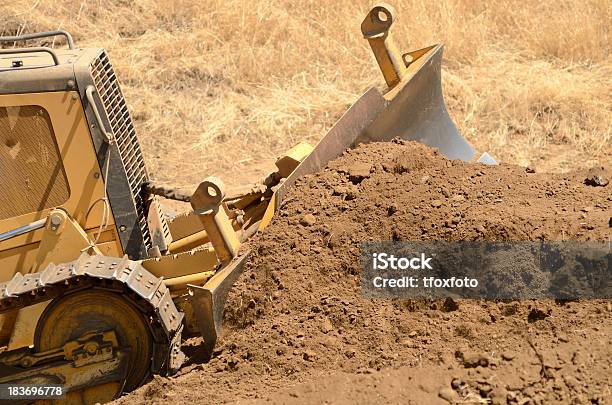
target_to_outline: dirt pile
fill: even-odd
[[[163,403],[169,401],[256,401],[282,403],[362,403],[379,402],[406,403],[409,397],[416,403],[478,402],[532,404],[549,402],[600,403],[610,399],[612,356],[612,304],[608,301],[458,301],[366,300],[360,294],[360,243],[371,240],[602,240],[611,237],[612,188],[584,180],[596,176],[609,180],[611,172],[603,168],[567,174],[542,174],[517,166],[488,166],[448,161],[434,151],[414,143],[397,142],[365,145],[347,152],[321,172],[301,179],[289,194],[272,224],[252,245],[253,253],[245,272],[229,296],[226,313],[225,334],[211,362],[204,364],[193,363],[172,379],[158,378],[119,402]]]

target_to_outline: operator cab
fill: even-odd
[[[171,239],[167,224],[158,209],[151,210],[153,197],[143,190],[149,179],[133,123],[110,60],[105,50],[99,48],[77,49],[68,33],[60,30],[17,37],[3,37],[2,42],[12,44],[24,40],[65,36],[68,49],[55,49],[40,47],[0,49],[0,171],[4,174],[0,180],[0,236],[17,228],[30,225],[43,218],[54,208],[63,208],[91,236],[104,225],[105,229],[101,246],[103,253],[114,256],[126,254],[133,260],[148,259],[152,253],[166,252]],[[2,251],[20,246],[31,245],[33,251],[38,238],[35,233],[3,242],[0,237],[0,265],[14,263],[3,263]]]

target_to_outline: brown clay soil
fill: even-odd
[[[552,403],[599,404],[612,402],[612,302],[603,300],[591,300],[562,302],[535,300],[521,301],[451,300],[441,301],[364,299],[360,289],[360,243],[369,240],[608,240],[612,232],[612,186],[587,185],[584,180],[598,174],[600,185],[612,176],[608,167],[563,174],[542,174],[523,167],[507,165],[489,166],[448,161],[429,148],[413,143],[395,142],[363,145],[344,154],[319,173],[301,179],[287,196],[278,216],[251,246],[253,255],[228,300],[225,317],[225,333],[210,363],[193,362],[172,378],[156,377],[147,385],[122,398],[119,403],[204,403],[227,402],[254,403],[449,403],[535,404]]]

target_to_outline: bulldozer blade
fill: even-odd
[[[443,45],[439,44],[429,48],[424,55],[409,65],[407,74],[401,82],[384,96],[387,103],[386,107],[371,125],[358,136],[357,142],[388,141],[396,137],[406,140],[413,140],[438,149],[445,156],[450,159],[468,161],[475,157],[476,152],[460,133],[449,115],[443,98],[441,80],[441,72]]]
[[[370,88],[336,123],[317,145],[309,156],[300,164],[277,190],[275,203],[278,210],[286,192],[300,176],[319,171],[330,161],[339,156],[347,149],[353,148],[360,143],[387,141],[397,138],[416,141],[438,149],[447,158],[468,161],[475,159],[476,152],[462,136],[450,117],[443,99],[441,83],[441,69],[443,46],[439,44],[420,50],[408,54],[416,57],[407,67],[401,81],[385,94],[375,88]],[[483,154],[480,160],[484,163],[496,163],[489,155]]]
[[[236,258],[229,264],[208,280],[204,286],[188,285],[189,291],[189,297],[199,330],[204,340],[203,349],[203,354],[207,360],[211,358],[216,342],[221,332],[221,328],[223,317],[223,312],[228,293],[237,279],[244,270],[244,266],[251,251],[246,251]]]
[[[372,124],[379,115],[385,108],[386,104],[380,92],[374,88],[370,88],[364,95],[357,100],[334,125],[330,130],[319,142],[314,149],[287,178],[276,192],[275,200],[277,208],[282,200],[287,189],[294,184],[296,180],[304,175],[317,172],[329,162],[340,155],[345,150],[354,147],[367,127]]]

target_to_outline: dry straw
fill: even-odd
[[[79,46],[101,46],[109,50],[137,125],[151,174],[160,181],[190,187],[209,174],[221,175],[229,184],[240,184],[261,177],[274,157],[300,139],[315,142],[368,86],[383,82],[367,44],[360,36],[359,24],[371,4],[367,1],[341,0],[228,0],[224,1],[176,0],[31,0],[0,3],[0,32],[10,34],[65,28],[73,33]],[[612,66],[610,55],[611,2],[606,0],[565,0],[544,2],[535,0],[445,1],[395,0],[400,17],[394,28],[396,40],[405,51],[438,42],[445,42],[444,90],[447,104],[462,133],[481,150],[488,150],[503,162],[533,164],[547,170],[558,171],[611,162]]]

